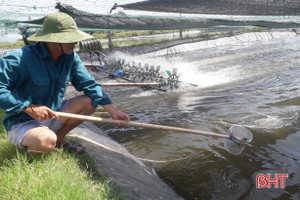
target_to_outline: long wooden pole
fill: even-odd
[[[158,86],[161,84],[159,83],[99,83],[103,86]]]
[[[115,82],[113,83],[100,83],[102,87],[103,86],[158,86],[162,84],[159,83],[150,83],[146,82],[134,83],[121,83]],[[70,83],[67,85],[72,86],[72,84]]]
[[[59,117],[71,119],[75,119],[79,120],[97,122],[111,124],[127,123],[126,124],[130,125],[128,126],[141,127],[153,129],[164,130],[180,132],[187,133],[197,134],[206,136],[210,136],[223,138],[230,139],[229,135],[226,135],[208,132],[195,130],[182,128],[176,127],[167,126],[151,124],[146,123],[134,122],[130,121],[130,122],[119,120],[106,119],[104,118],[90,116],[75,114],[60,112],[56,112]]]

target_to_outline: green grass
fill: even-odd
[[[111,31],[111,35],[113,40],[115,39],[122,38],[127,38],[139,36],[152,35],[162,34],[173,33],[173,32],[172,30],[149,30],[147,31]],[[129,39],[125,41],[113,41],[113,48],[124,47],[132,47],[146,45],[157,44],[172,41],[179,40],[183,40],[179,38],[173,38],[171,39],[166,39],[160,40],[162,39],[148,41],[142,40],[139,41],[135,40],[131,40]],[[209,38],[216,36],[227,35],[233,35],[239,33],[254,32],[258,32],[267,30],[269,29],[263,28],[254,28],[250,29],[240,30],[223,31],[212,33],[200,33],[199,35],[191,37],[186,37],[182,39],[185,39]],[[4,49],[17,48],[21,47],[25,45],[23,41],[21,40],[14,43],[0,43],[0,49]],[[107,39],[108,37],[107,32],[97,32],[92,35],[97,39]],[[108,44],[109,43],[105,42],[101,44],[104,49],[108,48]],[[176,30],[175,32],[179,32]]]
[[[221,34],[219,33],[220,34],[213,33],[211,34],[207,33],[203,33],[205,34],[200,34],[196,36],[192,37],[184,37],[183,39],[179,38],[166,39],[148,40],[131,40],[117,41],[113,41],[113,48],[126,47],[134,47],[148,45],[159,44],[168,42],[172,41],[176,41],[185,39],[189,39],[206,38],[213,37]],[[108,44],[109,43],[105,42],[101,44],[104,49],[108,48]]]
[[[254,32],[259,32],[268,30],[270,29],[264,28],[250,28],[252,29],[238,30],[229,30],[231,31],[226,30],[217,32],[205,33],[199,33],[198,35],[194,36],[189,36],[182,38],[161,39],[153,40],[130,40],[130,38],[128,40],[120,41],[113,41],[113,49],[121,47],[133,47],[140,46],[157,44],[187,39],[199,39],[203,38],[203,39],[207,38],[207,39],[216,37],[217,36],[230,36],[241,33]],[[112,39],[123,38],[133,37],[136,36],[151,35],[160,34],[172,33],[174,31],[130,31],[126,32],[112,32]],[[97,39],[107,39],[107,34],[105,33],[98,33],[93,35]],[[108,48],[108,44],[109,43],[105,42],[101,44],[104,49]]]
[[[101,181],[93,180],[89,172],[82,170],[76,158],[75,157],[60,150],[49,155],[32,158],[28,157],[27,154],[15,152],[17,153],[13,159],[5,160],[0,168],[0,175],[1,179],[0,184],[0,199],[12,200],[23,199],[67,199],[65,200],[74,199],[119,199],[119,197],[113,196],[107,181]]]
[[[164,34],[168,33],[172,33],[174,31],[166,30],[149,30],[147,31],[111,31],[111,35],[112,39],[124,38],[133,37],[142,36],[151,35]],[[97,32],[92,35],[96,38],[94,39],[107,39],[108,37],[107,32]],[[177,30],[176,32],[178,32]]]
[[[4,111],[0,109],[0,140],[5,134],[5,132],[2,122],[4,115]]]
[[[92,160],[76,155],[64,152],[62,149],[57,149],[50,154],[37,157],[32,157],[25,152],[19,150],[7,140],[3,127],[1,122],[0,129],[0,199],[11,200],[25,200],[23,199],[34,200],[40,199],[47,200],[51,200],[55,199],[66,200],[72,199],[76,200],[87,199],[91,200],[106,199],[124,199],[121,192],[116,192],[118,189],[111,184],[108,180],[102,178],[96,169]],[[3,118],[4,113],[0,109],[0,117]]]
[[[24,40],[21,40],[16,42],[10,43],[11,42],[0,43],[0,49],[5,49],[18,48],[22,47],[26,44],[22,41]]]

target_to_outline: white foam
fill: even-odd
[[[295,37],[296,33],[286,31],[288,32],[256,32],[246,33],[229,37],[225,37],[216,39],[192,43],[178,45],[151,53],[145,54],[145,56],[152,57],[162,56],[166,55],[170,55],[176,53],[180,53],[189,52],[197,50],[217,47],[224,46],[235,45],[239,45],[244,44],[248,45],[254,42],[261,41],[266,41],[278,38]]]

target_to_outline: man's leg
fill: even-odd
[[[92,105],[92,102],[90,98],[86,96],[81,96],[71,99],[66,108],[63,112],[69,113],[85,115],[90,115],[94,113],[96,109],[97,108]],[[61,120],[62,128],[56,133],[57,137],[57,144],[64,144],[65,142],[64,138],[66,134],[74,128],[76,127],[83,122],[82,120],[70,119],[62,118]]]
[[[52,131],[45,127],[37,127],[30,129],[25,136],[22,142],[22,145],[27,148],[28,152],[29,152],[35,155],[41,155],[39,154],[49,153],[55,148],[56,144],[57,138],[56,134]]]

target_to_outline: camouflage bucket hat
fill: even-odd
[[[72,43],[79,42],[85,40],[91,39],[94,37],[90,35],[78,29],[78,28],[75,22],[72,17],[64,13],[60,12],[57,12],[47,15],[44,21],[42,30],[34,34],[29,37],[28,38],[29,41],[44,42],[63,43]]]

